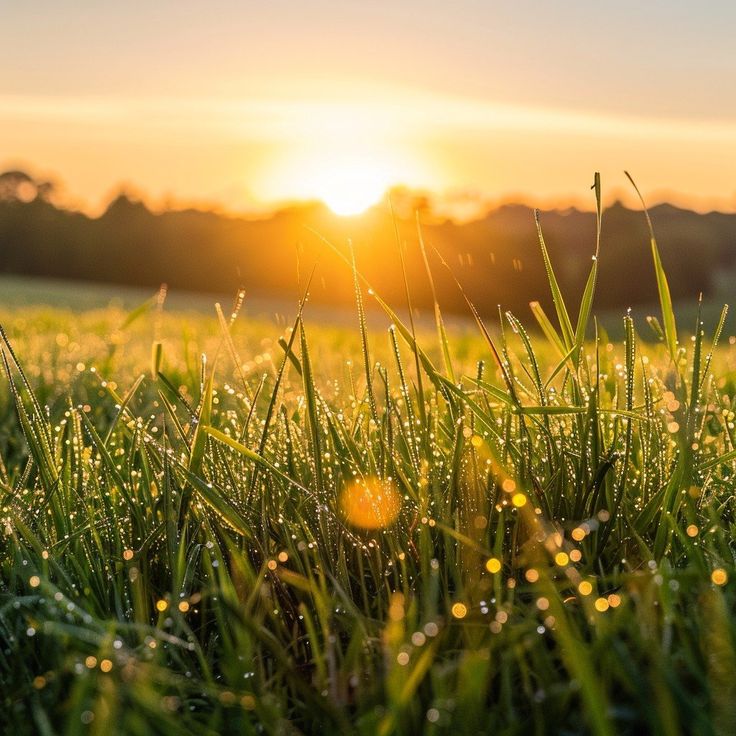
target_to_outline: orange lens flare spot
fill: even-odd
[[[468,610],[466,605],[458,602],[452,605],[451,611],[453,616],[458,619],[463,619],[468,614]]]
[[[714,584],[721,586],[725,585],[728,581],[728,574],[723,568],[717,568],[712,571],[711,575],[711,579]]]
[[[500,571],[502,566],[500,560],[496,558],[492,557],[487,560],[486,564],[486,568],[490,573],[494,574]]]
[[[373,478],[354,482],[346,486],[340,495],[339,504],[341,513],[351,525],[365,529],[379,529],[387,527],[395,522],[399,514],[401,506],[401,497],[391,481]]]
[[[591,594],[593,590],[593,587],[591,583],[587,581],[582,581],[578,586],[578,590],[581,595],[586,596]]]
[[[586,532],[584,528],[580,527],[576,527],[571,533],[572,539],[578,542],[582,541],[586,537]]]

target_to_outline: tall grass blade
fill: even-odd
[[[541,227],[539,210],[535,210],[534,215],[538,238],[542,254],[546,272],[563,340],[565,351],[570,350],[575,344],[573,329],[564,300],[555,275],[543,235]],[[592,299],[592,286],[591,288],[591,301]]]
[[[625,174],[631,183],[640,201],[645,215],[650,236],[650,244],[658,290],[666,343],[672,360],[677,363],[678,343],[676,321],[668,282],[661,259],[650,216],[642,195],[629,172],[625,171]]]

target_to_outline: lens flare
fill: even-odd
[[[351,525],[365,529],[380,529],[391,525],[396,521],[401,507],[401,497],[391,481],[374,478],[370,478],[349,483],[342,491],[339,502],[341,512],[345,518]]]

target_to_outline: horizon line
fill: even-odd
[[[166,195],[158,198],[146,192],[143,188],[129,182],[120,182],[104,200],[104,204],[98,208],[82,204],[80,198],[52,197],[49,203],[60,210],[82,214],[91,219],[100,219],[116,200],[123,198],[134,204],[141,204],[153,215],[191,211],[234,219],[253,220],[268,220],[279,214],[293,210],[320,207],[338,219],[359,219],[384,206],[404,208],[401,199],[425,199],[428,206],[426,210],[434,220],[465,224],[481,220],[503,207],[522,207],[532,210],[561,213],[570,210],[586,213],[595,213],[595,202],[585,205],[581,196],[535,197],[525,193],[511,193],[498,197],[485,196],[475,191],[461,191],[441,192],[399,184],[388,186],[378,200],[361,212],[347,215],[337,213],[320,197],[295,198],[275,200],[270,204],[248,209],[234,209],[223,202]],[[697,206],[677,200],[682,198],[676,193],[664,191],[659,194],[654,193],[645,198],[648,210],[666,206],[700,215],[715,214],[736,215],[736,208],[723,208],[716,206]],[[615,186],[603,199],[603,211],[619,205],[633,211],[641,211],[641,205],[635,194]],[[13,172],[27,174],[38,184],[50,179],[33,173],[33,166],[0,166],[0,176]],[[471,209],[465,215],[459,214],[464,206]],[[50,181],[56,188],[60,183],[52,176]]]

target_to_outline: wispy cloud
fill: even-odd
[[[368,136],[391,138],[420,138],[463,131],[486,132],[498,131],[541,132],[604,138],[623,138],[680,141],[736,141],[736,122],[697,121],[667,117],[643,117],[503,104],[465,98],[432,95],[406,91],[366,99],[356,95],[338,100],[252,99],[137,97],[120,98],[13,95],[0,96],[0,121],[11,124],[32,122],[50,124],[60,123],[84,126],[137,124],[140,135],[147,129],[167,128],[227,131],[234,137],[258,140],[299,140],[312,136],[327,137],[336,135],[358,139]]]

